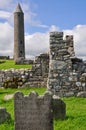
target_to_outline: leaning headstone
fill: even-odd
[[[6,111],[6,108],[0,107],[0,124],[3,123],[8,120],[11,119],[11,115]]]
[[[34,92],[32,92],[28,95],[30,96],[24,96],[23,93],[19,92],[17,92],[14,96],[14,105],[15,121],[15,130],[53,130],[53,121],[52,104],[52,97],[51,93],[47,92],[42,96],[38,96],[38,94]]]
[[[54,119],[61,119],[62,120],[66,118],[66,105],[58,96],[54,95],[53,98],[53,113]]]

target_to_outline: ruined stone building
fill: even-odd
[[[67,35],[64,40],[63,37],[63,32],[50,32],[50,38],[49,43],[50,41],[49,53],[43,54],[38,55],[40,56],[36,56],[34,61],[32,65],[32,69],[30,70],[23,70],[25,69],[19,70],[5,70],[7,71],[1,70],[0,73],[0,87],[6,86],[4,87],[9,87],[13,86],[17,88],[20,87],[26,87],[24,86],[31,87],[45,87],[49,90],[53,92],[55,94],[61,96],[72,96],[77,95],[77,93],[82,91],[86,91],[86,64],[83,60],[78,58],[75,56],[74,47],[74,43],[73,36],[71,35]],[[23,15],[24,15],[21,8],[19,4],[18,5],[15,12],[14,13],[14,54],[14,60],[16,61],[22,58],[22,57],[25,58],[24,36],[24,22]]]
[[[22,58],[25,59],[25,49],[24,34],[24,14],[21,8],[20,4],[18,4],[14,13],[14,60],[16,61]]]
[[[86,91],[86,66],[84,62],[80,59],[75,57],[73,41],[73,36],[71,35],[67,35],[64,41],[63,38],[63,32],[51,32],[50,35],[50,47],[49,58],[50,56],[49,65],[49,69],[48,84],[47,86],[49,90],[53,92],[55,94],[62,96],[66,96],[70,95],[72,96],[77,94],[77,92],[82,91]]]
[[[50,49],[49,53],[43,54],[38,55],[40,56],[36,56],[32,66],[32,68],[31,70],[25,69],[17,70],[13,69],[9,70],[1,70],[0,73],[0,87],[17,87],[15,88],[22,87],[40,87],[45,87],[52,92],[57,95],[62,96],[72,96],[77,95],[77,93],[82,91],[86,91],[86,64],[80,59],[76,57],[75,58],[74,48],[73,44],[74,44],[73,40],[73,36],[67,35],[64,41],[63,38],[63,32],[50,32]]]
[[[20,70],[16,70],[12,69],[7,71],[0,71],[0,86],[11,87],[28,87],[45,87],[52,92],[57,95],[62,96],[72,96],[76,95],[80,92],[82,91],[86,91],[86,64],[80,59],[76,57],[75,58],[74,48],[73,44],[74,44],[73,40],[73,36],[67,35],[64,41],[63,38],[63,32],[50,32],[50,49],[49,53],[44,54],[40,54],[40,55],[35,57],[35,60],[32,66],[32,68],[31,70],[25,69],[27,70],[22,69]]]

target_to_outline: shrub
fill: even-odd
[[[0,63],[1,64],[7,62],[5,60],[1,60]]]

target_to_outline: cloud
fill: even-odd
[[[12,0],[3,0],[0,4],[0,9],[6,9],[10,7],[9,5],[11,4]]]
[[[31,7],[30,3],[26,0],[22,0],[21,6],[22,6],[25,16],[25,26],[29,26],[29,25],[38,27],[42,28],[46,28],[47,31],[45,32],[46,33],[36,32],[32,34],[26,34],[25,38],[26,52],[26,56],[28,57],[32,57],[40,54],[41,53],[47,52],[49,49],[49,32],[52,31],[60,31],[60,28],[55,25],[51,25],[51,27],[49,27],[46,25],[42,23],[43,22],[39,20],[41,19],[37,19],[37,13],[34,12],[36,12],[34,7],[37,5],[32,5]],[[13,12],[15,9],[16,5],[18,1],[16,0],[3,0],[0,4],[0,20],[5,19],[4,23],[0,23],[0,31],[1,29],[0,38],[0,55],[10,55],[12,58],[13,54],[13,46],[14,42],[13,37],[13,26],[12,28],[13,22]],[[74,35],[74,48],[76,56],[81,58],[86,59],[86,25],[77,25],[72,29],[68,29],[62,30],[66,36],[66,34],[70,35]]]
[[[47,33],[42,33],[38,32],[37,34],[37,32],[31,35],[27,34],[25,37],[25,41],[26,53],[26,57],[28,58],[35,57],[35,56],[40,54],[41,53],[47,52],[49,48],[49,34]],[[13,28],[9,23],[5,22],[6,23],[0,23],[0,30],[3,30],[1,34],[0,35],[0,44],[1,42],[0,47],[0,55],[4,55],[8,56],[9,55],[11,57],[13,57],[13,52],[14,42],[14,38],[13,34],[14,36]]]
[[[60,30],[59,27],[58,27],[55,25],[51,25],[50,29],[49,27],[49,32],[58,31]]]
[[[24,13],[25,22],[26,26],[30,26],[29,25],[31,26],[43,28],[48,28],[48,25],[43,24],[40,20],[37,19],[37,13],[32,12],[29,6],[28,6],[24,4],[23,6],[22,4]]]
[[[4,19],[8,19],[12,14],[10,12],[4,11],[0,11],[0,18]]]
[[[39,55],[41,53],[49,51],[49,34],[48,32],[53,31],[58,31],[60,30],[59,27],[58,27],[54,25],[53,24],[50,28],[47,33],[35,33],[31,35],[26,35],[26,52],[27,56],[30,55],[34,55],[32,56]],[[66,35],[73,35],[74,37],[74,48],[76,56],[76,57],[80,58],[84,58],[82,59],[86,60],[86,47],[85,49],[86,43],[86,25],[78,25],[73,28],[74,29],[68,30],[63,30],[65,36]]]
[[[0,23],[0,30],[2,30],[1,34],[0,35],[0,55],[7,55],[8,57],[8,55],[12,56],[13,48],[13,28],[6,22],[4,23]]]
[[[40,53],[44,53],[49,51],[49,32],[51,31],[55,31],[57,30],[58,32],[58,27],[57,27],[54,25],[52,25],[47,32],[44,33],[38,32],[31,34],[26,34],[25,39],[26,56],[27,58],[34,57],[40,54]],[[73,28],[74,29],[68,30],[62,30],[64,31],[64,35],[74,35],[74,47],[75,53],[77,57],[82,58],[86,60],[86,47],[85,49],[86,43],[86,35],[85,37],[86,31],[86,25],[78,25]],[[0,55],[5,55],[9,56],[8,55],[12,57],[13,55],[14,38],[13,33],[13,28],[9,23],[5,22],[6,23],[0,23],[0,30],[3,30],[1,34],[0,35]]]
[[[13,33],[13,27],[12,26],[13,26],[13,10],[15,10],[16,4],[18,1],[16,0],[14,1],[14,0],[3,0],[0,5],[0,19],[1,19],[1,21],[4,20],[3,24],[2,22],[0,22],[0,30],[2,30],[1,34],[0,34],[0,42],[1,44],[0,44],[0,55],[10,55],[12,57],[13,56],[13,44],[14,44],[14,41],[13,41],[13,35],[15,34]],[[25,14],[25,23],[27,27],[27,25],[29,26],[30,24],[32,26],[40,27],[40,28],[48,28],[48,26],[47,25],[45,25],[42,22],[36,18],[37,17],[37,14],[32,11],[29,2],[26,0],[26,2],[22,0],[21,6],[22,6],[23,9],[24,10],[24,14]],[[38,34],[38,33],[34,33],[34,34],[32,34],[32,39],[29,39],[27,40],[27,38],[26,38],[26,48],[27,48],[27,45],[29,45],[27,44],[27,41],[32,41],[28,43],[33,43],[32,45],[35,46],[33,45],[34,44],[34,40],[33,39],[35,39],[35,42],[37,47],[39,45],[39,43],[37,44],[37,42],[38,40],[36,39],[36,35],[37,35],[37,38],[39,37],[39,41],[41,41],[42,40],[43,41],[43,37],[44,37],[44,43],[46,43],[46,41],[45,40],[47,39],[45,38],[46,37],[45,34],[42,34],[40,33]],[[28,55],[28,52],[34,52],[30,54],[33,55],[33,56],[37,54],[39,54],[39,50],[38,49],[34,51],[34,49],[32,49],[32,51],[31,51],[31,48],[35,48],[30,45],[30,50],[27,51],[27,49],[26,49],[26,53],[27,53],[26,55],[28,55],[29,58],[30,53],[29,53],[29,55]],[[43,52],[43,49],[45,49],[46,50],[46,45],[45,45],[45,48],[43,47],[42,43],[41,44],[42,49],[40,49],[40,52]],[[29,37],[29,36],[26,36]],[[38,48],[39,48],[39,47]]]
[[[24,14],[25,22],[26,26],[32,26],[42,28],[48,28],[48,26],[42,23],[40,19],[38,21],[37,16],[39,14],[35,13],[34,12],[35,8],[37,5],[33,3],[32,5],[26,0],[22,0],[20,3],[21,6],[23,10]],[[15,0],[3,0],[0,4],[0,19],[3,19],[8,20],[9,23],[13,25],[13,13],[15,10],[16,6],[18,3],[18,1],[17,0],[13,1]]]
[[[63,30],[65,35],[68,34],[69,35],[73,35],[74,37],[74,47],[75,53],[77,57],[82,58],[86,60],[86,47],[85,49],[86,43],[86,25],[79,25],[75,26],[72,30]]]
[[[47,33],[35,33],[31,35],[27,35],[25,36],[26,46],[26,54],[28,58],[29,56],[29,55],[33,57],[34,56],[41,54],[39,53],[44,53],[48,52],[49,48],[49,34]]]

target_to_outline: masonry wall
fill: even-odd
[[[63,38],[63,32],[51,32],[50,35],[50,54],[49,69],[48,84],[47,86],[49,90],[58,95],[62,96],[66,96],[70,95],[71,96],[75,95],[80,91],[85,91],[86,89],[86,80],[85,78],[86,74],[85,72],[86,68],[83,62],[84,61],[81,61],[77,58],[75,56],[73,44],[73,36],[67,35],[64,41]],[[84,69],[79,69],[80,67]]]
[[[71,56],[69,51],[68,53],[68,50],[69,46],[67,45],[66,40],[64,42],[63,37],[63,32],[51,32],[50,35],[50,58],[49,69],[49,73],[48,88],[52,90],[53,92],[57,91],[55,92],[59,92],[61,88],[66,86],[68,90],[70,88],[69,75],[72,70],[72,63],[70,57]]]
[[[45,53],[47,54],[42,54],[36,57],[31,70],[27,69],[18,69],[20,70],[16,69],[4,70],[0,70],[0,87],[4,87],[7,88],[11,87],[12,88],[24,87],[28,86],[26,87],[47,87],[47,81],[49,66],[49,54]]]

